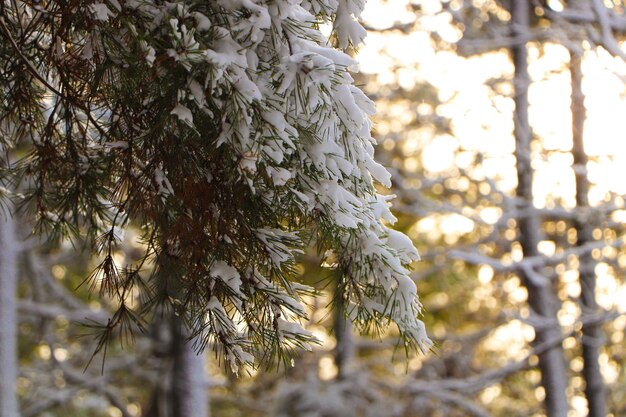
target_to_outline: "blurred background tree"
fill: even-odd
[[[223,370],[213,356],[206,361],[207,373],[198,382],[210,396],[210,411],[217,416],[396,416],[400,417],[513,416],[621,416],[626,414],[625,329],[626,297],[624,240],[626,157],[620,120],[626,113],[626,69],[621,43],[626,24],[623,1],[527,1],[463,0],[369,1],[362,20],[369,31],[365,46],[354,53],[362,71],[356,80],[377,105],[374,136],[378,139],[377,159],[392,170],[397,226],[411,237],[423,255],[413,274],[425,307],[424,323],[437,344],[434,353],[406,357],[393,330],[383,333],[378,341],[356,336],[327,308],[334,295],[332,258],[323,260],[311,251],[300,258],[299,270],[303,282],[315,286],[325,297],[311,299],[308,328],[324,343],[297,358],[290,369],[254,371],[238,378]],[[20,369],[18,384],[22,415],[157,416],[158,402],[167,397],[168,381],[176,370],[172,331],[158,323],[128,346],[111,345],[103,376],[96,365],[81,373],[93,350],[93,339],[76,337],[82,330],[75,322],[89,318],[101,322],[106,305],[88,298],[86,291],[71,292],[97,262],[68,248],[32,251],[27,242],[19,263],[30,279],[20,282],[18,305]],[[130,237],[115,256],[131,259],[141,256]]]

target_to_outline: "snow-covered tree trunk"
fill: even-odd
[[[15,229],[13,219],[5,212],[0,215],[0,417],[19,417],[19,412],[17,395],[15,388],[17,373],[17,317],[16,312],[17,298],[17,244],[15,236]]]
[[[173,341],[173,346],[174,362],[172,380],[172,394],[174,412],[172,417],[209,417],[208,396],[208,388],[206,382],[207,379],[205,369],[205,356],[203,353],[197,354],[192,347],[192,343],[187,341],[185,335],[188,332],[183,328],[175,329],[175,335]]]
[[[573,146],[572,150],[574,162],[576,186],[576,202],[579,213],[583,214],[589,210],[589,181],[586,170],[588,159],[584,149],[583,135],[586,113],[584,105],[584,95],[582,89],[582,70],[581,66],[582,54],[574,51],[570,51],[571,97],[572,131]],[[606,417],[606,389],[600,369],[599,360],[600,349],[603,339],[602,329],[600,323],[594,322],[584,322],[582,329],[582,353],[584,366],[582,371],[585,382],[585,395],[587,399],[589,411],[588,417]],[[583,253],[579,258],[579,279],[581,290],[581,307],[583,315],[592,315],[598,312],[598,306],[595,295],[596,289],[595,262],[590,253]],[[585,219],[578,218],[575,224],[577,235],[577,246],[582,246],[593,241],[593,226]]]
[[[517,219],[519,228],[521,246],[525,257],[535,257],[540,256],[538,249],[541,230],[541,223],[533,204],[531,153],[531,131],[528,113],[528,88],[530,80],[528,72],[528,60],[526,44],[522,43],[511,48],[515,70],[514,80],[515,96],[515,133],[518,186],[517,191],[519,209],[524,215]],[[559,339],[561,334],[556,314],[558,310],[558,300],[554,294],[550,280],[538,271],[530,267],[520,272],[523,282],[528,292],[528,302],[540,325],[536,327],[535,344],[550,343]],[[567,378],[564,356],[560,342],[539,355],[539,367],[541,371],[541,384],[545,391],[545,406],[548,417],[566,417],[568,410],[566,394]],[[512,8],[512,28],[514,37],[522,38],[529,33],[529,2],[525,0],[514,0]]]

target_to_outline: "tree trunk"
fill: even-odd
[[[174,331],[173,346],[174,364],[172,377],[173,406],[174,410],[173,417],[209,417],[208,398],[208,388],[206,384],[205,357],[203,353],[198,354],[193,350],[192,342],[187,341],[187,331],[183,324],[174,319]]]
[[[17,339],[17,318],[16,314],[17,298],[17,243],[15,235],[15,229],[13,220],[8,212],[0,213],[0,417],[19,417],[19,411],[17,394],[15,390],[18,370]]]
[[[334,351],[334,359],[337,370],[337,379],[344,379],[350,375],[351,362],[353,361],[354,355],[354,345],[351,332],[351,323],[345,318],[345,302],[339,294],[337,297],[338,300],[336,308],[336,312],[333,331],[335,335],[336,343]]]
[[[511,48],[514,66],[515,111],[514,130],[516,144],[515,153],[517,164],[518,187],[516,191],[520,211],[525,214],[518,219],[521,246],[525,257],[535,257],[540,255],[537,247],[540,240],[541,220],[534,209],[532,184],[533,174],[531,163],[531,130],[528,115],[528,88],[530,83],[526,44],[522,43]],[[561,337],[561,332],[556,315],[559,303],[549,279],[541,274],[541,270],[520,270],[521,278],[528,292],[528,303],[534,315],[541,319],[541,325],[535,327],[536,336],[534,343],[538,345]],[[539,366],[541,373],[541,384],[545,392],[545,408],[548,417],[566,417],[568,410],[566,394],[567,380],[566,366],[561,345],[559,344],[539,355]],[[528,34],[530,3],[526,0],[514,0],[512,10],[512,29],[514,37],[521,38]]]
[[[162,339],[167,340],[166,347],[158,349],[158,357],[167,364],[163,377],[157,381],[152,393],[150,403],[143,417],[210,417],[207,377],[205,370],[205,354],[197,355],[192,346],[192,342],[187,341],[188,331],[180,320],[173,314],[165,319],[165,323],[155,323],[155,340]],[[156,342],[161,345],[163,340]]]
[[[589,191],[589,182],[586,170],[588,159],[584,150],[583,137],[584,123],[586,115],[584,104],[584,95],[582,91],[582,71],[581,66],[582,56],[579,52],[570,51],[571,97],[572,129],[573,146],[572,150],[574,162],[576,185],[576,203],[579,214],[583,214],[589,211],[588,195]],[[602,329],[600,323],[588,323],[582,326],[582,335],[583,376],[585,381],[585,395],[587,399],[589,411],[588,417],[606,417],[606,391],[598,360],[603,339]],[[584,253],[579,258],[579,279],[581,290],[581,306],[582,314],[587,316],[598,313],[598,307],[595,296],[596,283],[595,268],[596,264],[590,253]],[[587,220],[578,218],[575,224],[577,235],[577,247],[593,241],[593,227]]]

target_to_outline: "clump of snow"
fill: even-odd
[[[190,109],[185,106],[184,105],[179,103],[176,106],[170,113],[178,117],[179,120],[190,126],[193,126],[193,116]]]
[[[95,3],[88,6],[91,12],[92,12],[95,19],[105,22],[108,21],[109,17],[114,15],[109,8],[105,4],[101,3]]]
[[[241,288],[242,282],[239,274],[237,270],[223,261],[219,260],[220,261],[215,261],[210,271],[211,276],[220,280],[229,287],[231,291],[239,297],[243,299],[243,295],[241,292]]]

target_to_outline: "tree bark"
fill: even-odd
[[[338,303],[336,307],[334,326],[333,331],[335,335],[336,343],[334,351],[334,357],[335,365],[337,368],[337,379],[341,380],[347,378],[351,372],[351,364],[353,360],[355,348],[352,337],[351,328],[351,323],[345,318],[345,302],[341,296],[338,296]]]
[[[528,70],[528,60],[526,44],[522,43],[511,48],[515,72],[514,77],[515,107],[514,133],[516,145],[515,152],[518,183],[516,194],[521,211],[529,214],[518,219],[521,246],[525,257],[533,257],[540,256],[537,246],[541,238],[541,221],[534,207],[532,186],[533,174],[531,163],[531,131],[528,114],[528,89],[530,81]],[[540,270],[520,270],[521,278],[528,292],[528,303],[533,313],[540,318],[541,325],[535,327],[535,345],[560,337],[561,332],[556,315],[558,310],[559,302],[548,278],[542,275]],[[561,345],[557,345],[539,355],[539,366],[541,373],[541,384],[545,392],[544,406],[548,417],[566,417],[568,410],[566,394],[567,376],[565,361]],[[529,14],[531,6],[527,0],[514,0],[512,7],[512,35],[520,38],[529,32]]]
[[[576,189],[576,197],[577,211],[581,214],[589,211],[589,181],[586,170],[588,158],[584,150],[583,135],[586,113],[584,105],[584,95],[582,91],[582,70],[581,66],[582,54],[570,50],[571,99],[573,154]],[[598,360],[603,340],[601,325],[597,323],[587,323],[582,326],[582,353],[584,366],[582,371],[585,382],[585,393],[589,410],[588,417],[606,417],[606,391]],[[581,290],[580,304],[583,315],[589,315],[598,313],[598,306],[595,295],[596,289],[595,262],[589,252],[579,256],[579,279]],[[593,227],[587,220],[579,218],[575,223],[577,234],[577,246],[582,246],[593,241]]]
[[[188,331],[180,319],[172,314],[166,318],[164,323],[155,323],[155,338],[167,340],[165,350],[158,350],[158,357],[167,363],[163,377],[157,381],[152,393],[150,403],[143,417],[210,417],[207,377],[205,370],[205,355],[199,355],[193,350],[192,343],[187,340]],[[164,340],[159,340],[157,344],[161,344]]]
[[[174,319],[174,334],[173,345],[174,361],[172,386],[173,396],[173,404],[174,410],[173,417],[209,417],[208,396],[208,388],[206,382],[206,378],[205,365],[204,361],[205,357],[203,353],[198,354],[193,350],[192,342],[187,340],[187,331],[183,324]]]
[[[0,417],[19,417],[19,410],[16,389],[16,383],[18,371],[17,338],[17,259],[18,253],[14,222],[8,212],[0,213]]]

